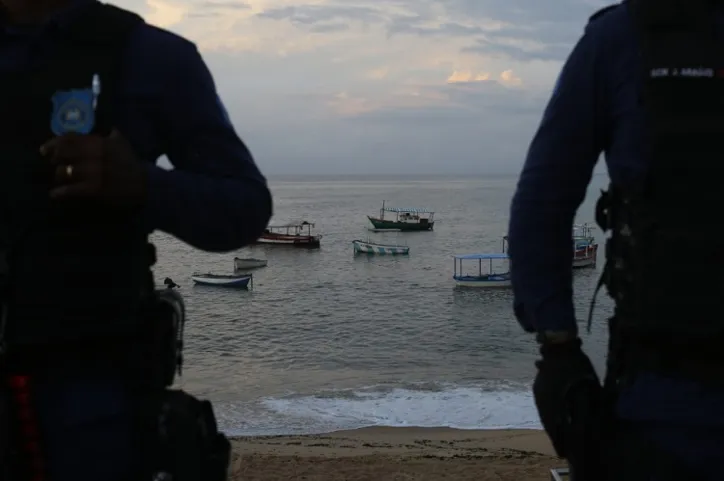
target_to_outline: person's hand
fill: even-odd
[[[50,192],[50,196],[55,199],[78,198],[87,198],[91,200],[101,200],[112,206],[132,208],[140,206],[145,202],[147,189],[147,169],[136,157],[130,145],[115,128],[109,136],[67,134],[53,138],[40,147],[41,154],[47,158],[54,167],[54,185]]]
[[[572,422],[570,410],[572,402],[578,402],[583,397],[590,395],[591,409],[596,411],[602,396],[600,381],[589,359],[581,349],[581,340],[576,338],[562,343],[542,344],[540,350],[542,359],[535,363],[538,370],[533,386],[533,390],[535,401],[543,427],[549,436],[556,452],[561,457],[568,457],[568,451],[577,440],[567,439],[565,424]]]

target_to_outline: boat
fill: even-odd
[[[354,252],[356,254],[367,254],[374,255],[372,254],[383,255],[409,255],[409,246],[388,244],[381,244],[368,241],[356,240],[352,241]]]
[[[384,200],[380,212],[379,217],[367,216],[375,232],[394,231],[400,231],[404,232],[415,231],[428,231],[433,230],[434,224],[434,212],[424,208],[409,208],[387,207]],[[386,213],[391,214],[395,214],[394,217],[389,216],[385,218]]]
[[[234,257],[234,267],[235,271],[242,271],[246,270],[259,268],[267,266],[268,260],[264,259],[246,258],[242,258]]]
[[[597,262],[597,254],[598,244],[595,243],[591,244],[574,245],[573,260],[572,267],[574,268],[595,267]]]
[[[253,283],[252,274],[240,274],[230,275],[207,273],[194,273],[191,278],[195,284],[211,286],[228,287],[245,289],[249,289],[250,282]]]
[[[572,237],[576,245],[592,244],[596,242],[592,232],[596,228],[586,223],[582,224],[574,224],[572,231]]]
[[[455,280],[457,286],[464,287],[506,288],[511,287],[511,278],[509,268],[502,272],[495,272],[494,267],[494,261],[509,261],[508,253],[495,253],[493,254],[477,254],[457,255],[454,257],[455,263],[453,279]],[[463,275],[463,260],[478,260],[478,275]],[[483,267],[484,261],[486,261],[488,272],[484,274]]]
[[[502,252],[490,254],[476,254],[458,255],[454,256],[454,273],[453,278],[458,286],[465,287],[507,288],[512,286],[509,263],[509,256],[506,250],[508,237],[507,235],[502,238]],[[467,275],[463,274],[463,260],[470,261],[478,260],[478,275]],[[495,272],[494,265],[494,261],[500,261],[508,266],[503,268],[503,272]],[[483,264],[487,264],[487,273],[484,273]]]
[[[598,246],[592,233],[594,227],[584,222],[584,224],[575,224],[573,227],[572,240],[573,238],[573,257],[572,268],[595,267],[597,262],[597,254]]]
[[[316,225],[303,220],[303,222],[284,225],[268,226],[260,237],[256,242],[259,244],[282,245],[297,247],[301,247],[316,248],[320,247],[321,235],[313,235],[312,230]]]

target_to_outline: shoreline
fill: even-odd
[[[321,434],[297,435],[237,436],[232,438],[233,453],[230,480],[259,481],[274,481],[303,479],[310,481],[368,480],[373,481],[414,480],[429,481],[447,479],[465,480],[549,481],[551,468],[564,466],[565,462],[557,458],[544,431],[535,429],[467,430],[447,428],[391,427],[369,427]]]

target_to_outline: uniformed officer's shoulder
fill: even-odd
[[[623,5],[620,2],[615,4],[609,5],[600,9],[590,16],[588,20],[588,25],[600,18],[610,13]]]
[[[616,4],[610,5],[599,10],[590,17],[585,29],[586,35],[599,37],[601,41],[606,41],[611,40],[611,36],[617,36],[623,33],[630,28],[631,23],[626,1]]]
[[[199,51],[194,43],[172,32],[149,24],[144,24],[135,31],[130,42],[129,49],[134,57],[134,61],[143,64],[148,69],[167,75],[174,75],[179,69],[188,68],[193,68],[194,64],[198,64],[202,62]]]
[[[190,52],[196,52],[197,48],[195,44],[182,36],[156,26],[148,24],[144,24],[142,28],[137,32],[137,41],[143,44],[144,47],[155,52],[167,52],[161,55],[170,55],[187,54]]]

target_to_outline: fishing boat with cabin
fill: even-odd
[[[598,246],[592,233],[594,228],[585,222],[584,224],[575,224],[573,227],[572,239],[573,237],[573,260],[572,267],[576,268],[595,267],[597,262],[597,254]]]
[[[384,200],[380,212],[379,217],[367,216],[373,227],[373,231],[379,232],[390,231],[410,232],[411,231],[429,231],[433,230],[434,224],[434,212],[425,208],[409,208],[387,207]]]
[[[241,274],[231,275],[207,273],[194,273],[191,278],[194,283],[200,285],[220,287],[225,287],[243,289],[248,289],[251,282],[253,286],[253,274]]]
[[[371,242],[372,241],[353,240],[352,242],[355,255],[356,254],[381,255],[409,255],[410,246],[394,244],[383,244]]]
[[[321,235],[315,234],[311,230],[315,228],[315,224],[305,221],[283,225],[269,226],[255,243],[262,244],[277,245],[297,247],[316,248],[320,247]]]

